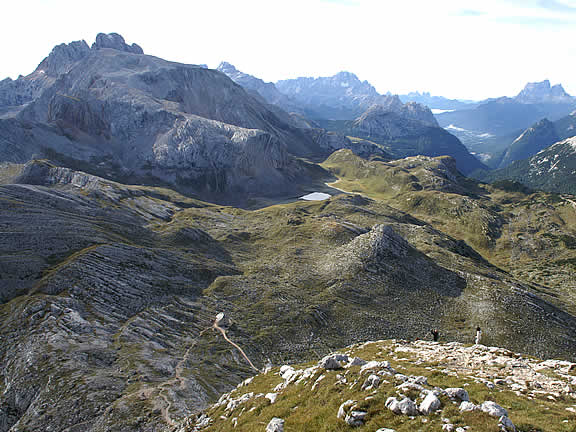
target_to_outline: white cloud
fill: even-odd
[[[575,16],[564,11],[557,5],[572,6],[569,1],[511,0],[437,0],[293,0],[289,2],[255,0],[165,1],[102,0],[90,7],[72,0],[31,0],[5,4],[3,16],[8,16],[0,30],[3,59],[0,76],[30,73],[55,44],[81,39],[91,43],[98,32],[119,32],[127,41],[139,43],[147,53],[175,61],[190,63],[207,63],[214,68],[222,59],[234,63],[239,69],[269,81],[298,76],[331,75],[341,70],[348,70],[369,81],[381,92],[401,93],[416,90],[424,90],[452,97],[479,98],[515,94],[526,82],[549,78],[553,83],[562,82],[570,93],[576,94],[576,82],[572,72],[576,64],[576,54],[570,43],[576,37]]]

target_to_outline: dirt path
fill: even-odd
[[[172,403],[165,392],[174,384],[178,384],[180,389],[185,389],[185,381],[181,376],[192,349],[203,335],[207,331],[213,329],[220,332],[225,340],[231,345],[238,350],[243,357],[254,371],[261,372],[254,365],[240,346],[235,343],[228,338],[225,330],[218,325],[218,317],[209,328],[208,326],[200,332],[192,342],[181,359],[177,364],[175,368],[174,377],[166,381],[159,386],[160,391],[158,395],[164,402],[164,406],[161,410],[161,413],[164,420],[169,426],[175,426],[176,424],[172,419],[170,415],[170,410],[172,406]]]
[[[163,399],[165,405],[161,410],[162,416],[167,424],[171,426],[176,426],[170,415],[170,411],[172,403],[164,392],[171,386],[178,382],[180,389],[184,389],[184,381],[181,374],[184,368],[184,365],[188,359],[191,351],[203,334],[207,331],[213,328],[213,326],[203,329],[195,338],[187,349],[184,355],[176,365],[175,370],[174,377],[159,386],[159,397]]]
[[[257,372],[260,372],[260,370],[254,366],[254,365],[247,356],[240,346],[239,346],[230,340],[227,336],[225,330],[218,326],[217,321],[214,321],[213,328],[216,330],[220,331],[226,341],[236,348],[241,354],[251,367],[253,369]]]

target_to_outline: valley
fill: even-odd
[[[390,357],[404,349],[418,351],[416,341],[429,338],[431,328],[440,330],[443,346],[457,347],[460,363],[472,343],[477,327],[483,328],[482,346],[508,357],[576,362],[576,181],[574,177],[573,98],[549,82],[530,84],[515,98],[476,103],[432,96],[428,93],[383,94],[351,72],[266,82],[223,61],[217,69],[163,60],[115,33],[99,34],[91,47],[84,40],[57,45],[31,74],[0,83],[0,432],[83,431],[158,432],[196,430],[200,413],[211,412],[214,430],[230,430],[232,419],[215,403],[260,371],[273,370],[254,379],[258,390],[278,381],[279,365],[314,364],[329,353],[369,341],[388,340],[357,355]],[[275,412],[272,401],[237,423],[247,431]],[[471,145],[448,122],[490,134]],[[534,424],[535,401],[520,418]],[[477,397],[494,397],[470,378]],[[288,421],[306,431],[306,422],[284,412]],[[562,392],[562,409],[570,407],[573,390]],[[420,369],[438,364],[415,366],[394,357],[399,367]],[[458,421],[481,425],[482,418],[472,415]],[[325,421],[324,430],[350,430]],[[398,431],[412,427],[396,416]],[[443,386],[452,380],[435,372]],[[507,403],[522,403],[507,393]],[[492,155],[482,161],[472,153]],[[465,373],[482,368],[475,362]],[[422,351],[437,349],[424,343]],[[338,386],[335,376],[325,381]]]

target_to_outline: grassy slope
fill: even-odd
[[[566,307],[571,311],[576,312],[575,278],[576,264],[576,212],[570,203],[555,194],[512,192],[486,185],[479,185],[463,178],[455,179],[460,189],[434,186],[431,179],[437,176],[433,170],[439,162],[422,159],[409,167],[403,161],[383,162],[362,160],[346,152],[336,152],[323,164],[340,179],[331,186],[382,200],[391,206],[407,212],[431,224],[436,228],[456,238],[464,240],[495,265],[508,271],[520,279],[533,284],[553,301]]]
[[[442,410],[429,416],[408,417],[394,414],[383,406],[388,397],[397,395],[394,378],[385,376],[380,386],[374,391],[361,390],[362,385],[369,373],[360,374],[360,367],[356,366],[342,371],[326,371],[319,369],[305,382],[289,384],[284,390],[279,390],[276,402],[272,404],[265,397],[255,397],[231,411],[226,409],[226,404],[210,408],[206,413],[214,422],[207,430],[218,432],[235,430],[248,432],[264,428],[270,419],[276,417],[284,419],[286,430],[297,432],[375,431],[385,426],[399,432],[419,430],[441,430],[444,417],[457,426],[469,426],[471,430],[499,432],[498,419],[481,412],[460,412],[457,405],[445,396],[440,397],[443,404]],[[345,350],[350,356],[379,361],[388,361],[395,370],[405,375],[425,376],[430,387],[462,387],[467,390],[473,403],[479,404],[487,400],[494,401],[508,410],[510,418],[521,432],[548,431],[575,432],[576,413],[565,408],[574,409],[576,400],[567,395],[553,396],[544,392],[540,394],[532,393],[530,387],[520,391],[511,389],[509,382],[491,389],[475,377],[479,375],[497,378],[506,378],[512,365],[504,363],[481,366],[471,366],[455,361],[434,361],[428,357],[421,358],[418,353],[397,351],[404,348],[404,343],[395,341],[381,341],[351,347]],[[258,375],[248,384],[230,393],[232,399],[248,393],[263,394],[275,392],[274,387],[283,382],[276,368],[268,373]],[[358,407],[368,412],[366,425],[352,429],[336,416],[339,406],[346,400],[360,401]],[[534,375],[546,381],[545,374],[568,383],[570,375],[558,376],[555,370],[547,368]],[[499,359],[507,359],[510,363],[521,357],[513,353],[507,353]],[[293,366],[298,370],[313,366],[314,363]],[[410,391],[406,395],[414,399],[418,397],[418,391]],[[339,381],[338,374],[346,379],[346,385]],[[408,346],[417,350],[426,350],[413,344]],[[313,388],[314,383],[323,375],[323,379]],[[475,356],[484,355],[474,351]],[[455,352],[461,348],[455,347]]]

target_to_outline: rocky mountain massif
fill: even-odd
[[[353,121],[336,121],[321,123],[334,131],[372,141],[382,145],[385,150],[396,158],[401,158],[418,155],[435,156],[449,155],[455,159],[459,170],[467,175],[476,170],[487,169],[484,165],[470,153],[456,137],[445,130],[431,124],[414,119],[404,117],[381,106],[375,105]],[[399,99],[395,97],[399,104]]]
[[[144,54],[138,46],[126,44],[120,35],[99,35],[91,49],[82,41],[56,47],[31,75],[3,83],[4,113],[0,119],[0,156],[3,161],[21,163],[36,157],[47,157],[67,166],[82,169],[117,180],[158,185],[170,185],[186,193],[216,201],[247,203],[252,197],[297,196],[303,184],[310,184],[319,174],[318,169],[296,158],[328,156],[334,149],[352,145],[349,140],[328,137],[326,133],[311,134],[283,121],[270,106],[253,97],[222,73],[202,67],[169,62]]]
[[[292,431],[341,431],[350,430],[383,432],[424,430],[455,431],[477,430],[506,432],[543,430],[572,431],[576,417],[576,363],[536,360],[501,348],[451,343],[411,342],[390,340],[357,344],[327,356],[316,364],[285,365],[248,379],[231,392],[224,395],[199,418],[190,418],[183,431],[259,431],[275,432]]]

